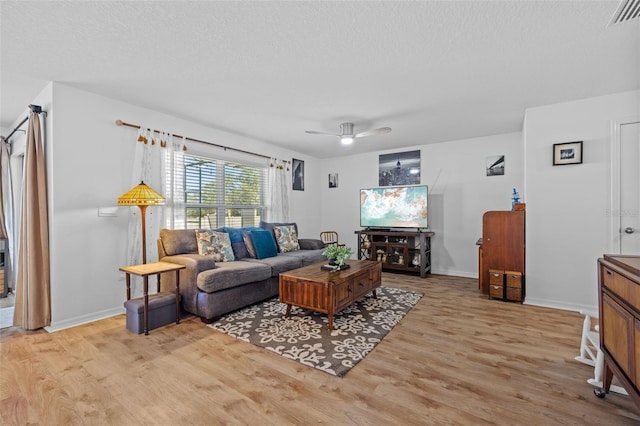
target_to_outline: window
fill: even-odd
[[[204,228],[257,226],[264,215],[266,194],[267,168],[241,164],[208,158],[184,155],[184,203],[186,211],[186,229]]]

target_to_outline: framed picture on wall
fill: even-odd
[[[295,190],[304,191],[304,161],[296,159],[292,159],[292,189]]]
[[[379,186],[409,185],[420,184],[420,174],[421,170],[420,161],[420,150],[411,151],[389,154],[379,155]]]
[[[505,174],[505,155],[498,155],[496,156],[492,156],[486,157],[485,167],[486,171],[486,176],[500,176]]]
[[[328,187],[331,188],[337,188],[338,186],[338,174],[336,173],[330,173],[328,176]]]
[[[577,142],[559,143],[553,145],[553,166],[559,165],[580,164],[582,163],[582,149],[583,141],[575,141]]]

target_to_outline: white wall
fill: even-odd
[[[46,142],[49,173],[50,213],[52,324],[48,329],[52,331],[95,320],[123,312],[125,289],[123,274],[117,270],[126,263],[127,210],[122,207],[116,217],[98,217],[98,207],[115,206],[117,197],[130,189],[132,162],[135,145],[136,129],[113,124],[118,119],[128,122],[279,158],[297,158],[305,161],[307,190],[294,193],[293,218],[299,223],[302,233],[317,235],[319,231],[318,197],[312,193],[317,167],[314,159],[260,142],[220,131],[157,112],[79,90],[61,83],[52,83],[55,119],[51,121],[53,129]],[[225,153],[221,149],[189,142],[189,151],[214,155]],[[154,241],[158,236],[148,235],[148,240]],[[227,151],[227,157],[234,155]]]
[[[97,217],[98,207],[115,206],[117,197],[129,189],[136,131],[114,125],[116,119],[281,158],[297,158],[305,161],[305,191],[293,191],[292,219],[298,222],[302,237],[316,237],[322,229],[336,229],[347,244],[356,247],[355,229],[359,229],[359,188],[377,186],[378,154],[420,149],[422,183],[430,186],[429,209],[430,228],[436,233],[432,243],[433,273],[477,277],[477,248],[474,243],[481,235],[481,216],[487,210],[509,210],[511,187],[520,189],[527,207],[527,303],[575,309],[596,306],[596,259],[608,248],[608,205],[610,120],[639,113],[639,91],[529,109],[526,114],[523,134],[514,133],[409,147],[405,149],[319,160],[264,143],[79,90],[61,83],[51,83],[34,102],[49,111],[45,129],[51,217],[52,331],[123,312],[122,304],[125,297],[123,275],[117,269],[125,264],[127,213],[122,211],[115,217]],[[584,165],[551,167],[552,143],[584,140]],[[506,155],[506,175],[485,177],[486,156]],[[339,173],[339,188],[328,188],[328,173]],[[219,148],[192,145],[189,149],[219,153]]]
[[[524,132],[526,167],[527,231],[527,303],[574,309],[584,308],[595,309],[597,305],[597,259],[607,252],[609,244],[610,155],[611,121],[640,114],[640,90],[611,95],[528,109],[526,113]],[[577,165],[552,166],[552,144],[583,140],[583,164]]]
[[[471,277],[478,277],[478,255],[476,242],[482,233],[482,214],[489,210],[511,210],[511,193],[514,186],[521,192],[524,178],[522,137],[520,132],[411,147],[404,149],[326,159],[322,161],[321,169],[322,229],[338,231],[340,238],[356,252],[357,240],[354,231],[359,229],[359,189],[378,186],[378,160],[380,154],[417,150],[421,150],[421,183],[429,185],[428,210],[429,228],[436,234],[432,239],[432,273]],[[506,161],[505,176],[486,176],[486,157],[505,155]],[[338,173],[338,188],[328,188],[328,173]]]

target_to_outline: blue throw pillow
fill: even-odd
[[[226,227],[221,228],[229,234],[230,239],[231,243],[242,243],[243,241],[242,232],[246,232],[256,230],[260,230],[263,228],[255,227],[244,227],[240,228]]]
[[[252,230],[251,235],[257,259],[260,259],[277,256],[277,248],[274,236],[271,231],[262,230],[258,231]]]

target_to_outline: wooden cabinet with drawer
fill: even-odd
[[[492,287],[490,270],[517,271],[521,273],[523,278],[526,272],[525,265],[525,211],[490,211],[484,213],[482,219],[482,237],[476,243],[478,247],[478,285],[483,294],[487,294],[492,298],[496,297],[491,294],[500,290]],[[503,283],[503,287],[507,287],[504,298],[509,287]],[[522,297],[520,301],[524,300],[524,291],[522,291]],[[522,285],[525,280],[521,280]]]
[[[604,354],[605,364],[603,378],[603,389],[594,391],[598,397],[604,397],[609,390],[614,373],[639,408],[640,406],[640,325],[640,256],[606,255],[598,260],[599,270],[598,282],[599,286],[599,310],[600,344]]]

